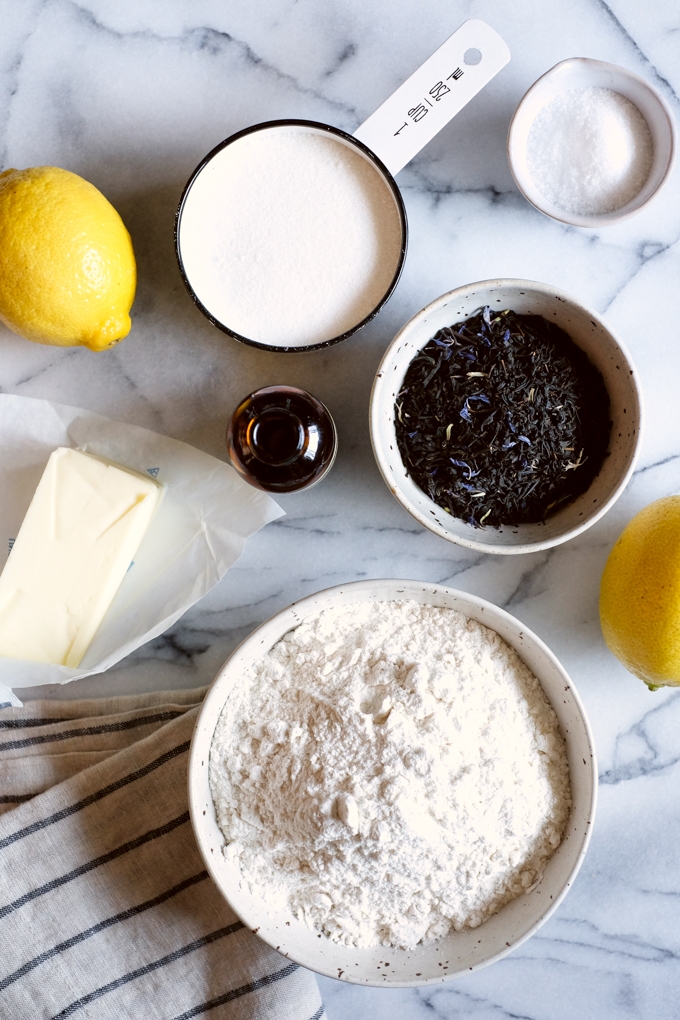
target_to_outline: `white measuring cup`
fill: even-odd
[[[491,27],[478,19],[465,22],[351,135],[329,124],[292,119],[261,122],[234,134],[214,148],[194,170],[182,194],[175,221],[175,247],[181,274],[195,304],[216,327],[243,343],[273,351],[317,350],[346,339],[373,319],[395,289],[406,257],[408,230],[404,204],[394,177],[511,59],[507,45]]]

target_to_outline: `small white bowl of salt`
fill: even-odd
[[[615,223],[644,207],[657,193],[670,175],[676,147],[676,131],[671,112],[663,97],[638,75],[618,66],[586,58],[573,58],[560,62],[535,82],[517,106],[508,133],[508,159],[515,182],[526,199],[544,214],[570,225],[594,228]]]

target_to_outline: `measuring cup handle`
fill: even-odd
[[[354,132],[354,136],[373,151],[394,176],[510,61],[510,51],[501,37],[484,21],[473,19],[466,22],[455,32]]]

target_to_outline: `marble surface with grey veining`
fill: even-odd
[[[537,934],[501,963],[435,988],[387,991],[320,981],[330,1019],[391,1019],[665,1020],[680,1013],[680,690],[651,693],[619,665],[603,644],[597,617],[597,586],[608,551],[630,516],[651,500],[680,489],[680,325],[680,170],[649,208],[623,223],[600,231],[573,229],[545,218],[523,200],[514,185],[504,156],[510,115],[530,83],[564,57],[588,56],[627,66],[658,87],[678,117],[680,82],[680,7],[669,0],[549,0],[508,3],[458,0],[258,0],[0,0],[0,156],[3,168],[50,164],[71,169],[96,184],[119,209],[132,235],[140,274],[131,335],[107,354],[30,344],[0,327],[0,390],[73,404],[168,434],[224,458],[224,428],[236,402],[257,386],[279,382],[305,386],[328,404],[338,424],[340,449],[332,474],[317,488],[279,500],[288,514],[256,535],[226,578],[168,632],[105,673],[67,688],[24,691],[22,695],[80,696],[207,684],[235,645],[258,624],[300,596],[351,579],[391,576],[445,583],[487,598],[513,613],[545,640],[569,670],[588,710],[598,749],[601,784],[598,816],[589,854],[570,895]],[[471,553],[425,532],[394,501],[375,468],[366,424],[370,385],[381,354],[401,324],[431,299],[463,283],[504,275],[554,283],[602,314],[627,345],[641,373],[647,409],[639,469],[616,507],[581,537],[546,553],[511,558]],[[508,42],[513,61],[398,177],[411,225],[406,270],[391,301],[363,332],[327,351],[289,355],[260,352],[229,340],[200,315],[184,290],[173,251],[173,216],[185,181],[202,156],[229,134],[258,121],[290,116],[326,121],[350,132],[466,18],[487,20]]]

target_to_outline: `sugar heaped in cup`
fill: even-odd
[[[196,176],[186,194],[177,234],[183,271],[198,301],[213,319],[241,338],[273,348],[296,348],[323,344],[348,332],[372,314],[390,292],[400,270],[403,257],[403,211],[385,176],[357,145],[332,132],[290,122],[245,132],[213,155]]]
[[[275,351],[314,350],[344,340],[372,320],[397,286],[406,253],[407,223],[403,201],[394,177],[510,60],[509,48],[491,27],[473,18],[459,28],[350,135],[332,125],[302,120],[281,120],[255,125],[226,139],[204,158],[192,175],[181,198],[176,218],[175,241],[180,269],[193,300],[214,325],[243,343]]]
[[[250,635],[221,670],[203,704],[192,742],[189,770],[189,805],[198,846],[212,879],[247,928],[256,929],[259,937],[290,959],[317,972],[352,983],[396,987],[437,984],[500,959],[530,936],[558,906],[574,879],[588,843],[594,817],[597,788],[597,769],[589,726],[577,694],[564,670],[542,642],[517,620],[483,600],[439,586],[394,579],[355,582],[312,595],[281,612]],[[240,689],[242,677],[251,666],[269,652],[281,638],[317,612],[359,602],[380,603],[407,600],[457,611],[494,631],[513,648],[539,681],[554,711],[566,741],[573,801],[565,838],[548,863],[542,879],[478,927],[451,933],[434,942],[421,943],[411,950],[382,945],[362,947],[337,943],[308,927],[291,912],[244,882],[234,861],[224,851],[225,839],[218,825],[209,779],[210,748],[219,718],[230,695]],[[352,824],[350,801],[338,811]]]

